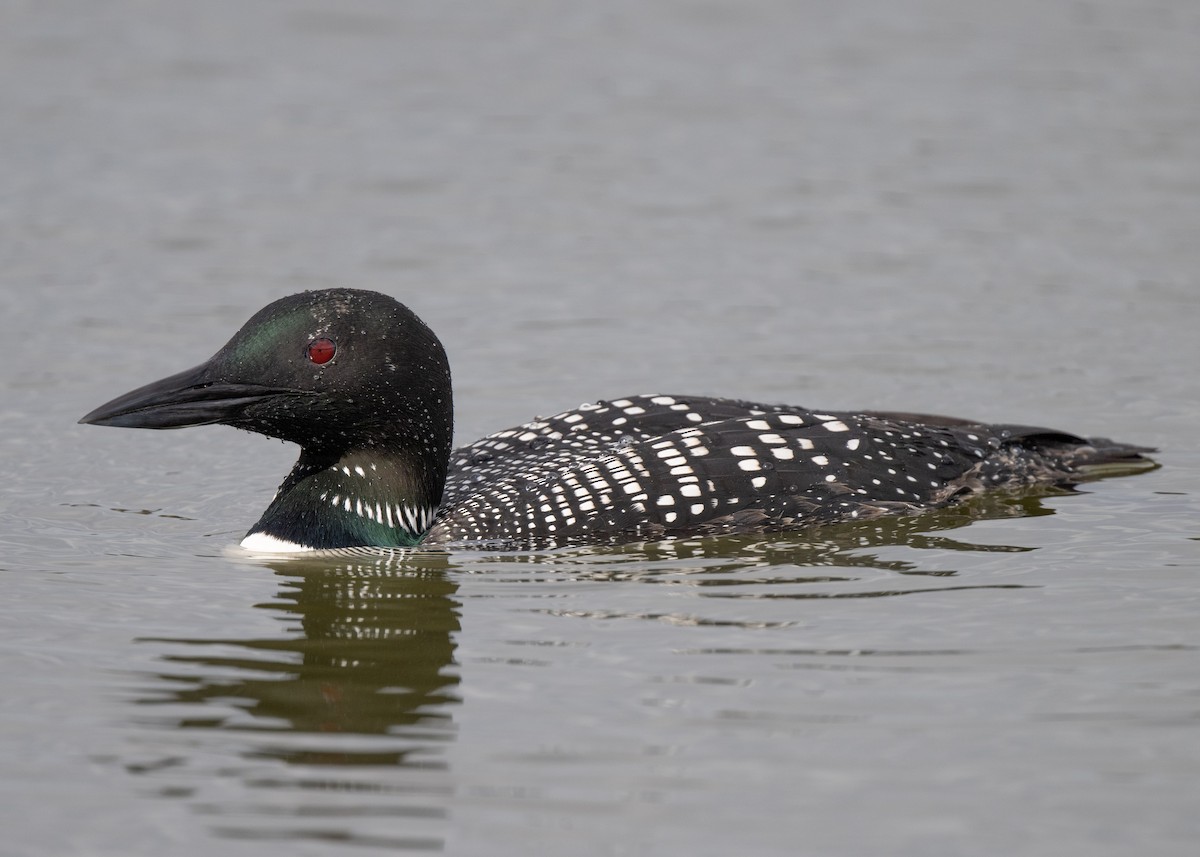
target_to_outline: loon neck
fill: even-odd
[[[406,547],[418,544],[432,524],[442,495],[449,457],[430,450],[386,450],[365,447],[340,453],[322,453],[305,450],[258,523],[251,529],[243,543],[247,547],[275,544],[281,549],[327,549],[362,546]]]

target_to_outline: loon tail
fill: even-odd
[[[1157,448],[1122,443],[1106,438],[1088,438],[1085,445],[1079,446],[1067,452],[1064,456],[1064,460],[1070,467],[1083,471],[1089,478],[1120,473],[1129,473],[1158,468],[1160,465],[1147,455],[1157,452]]]

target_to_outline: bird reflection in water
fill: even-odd
[[[310,742],[305,746],[267,744],[257,748],[254,755],[307,764],[390,765],[410,763],[419,755],[427,764],[431,746],[451,740],[453,727],[448,707],[457,704],[453,633],[459,630],[459,604],[453,599],[458,586],[446,576],[446,554],[411,552],[403,556],[380,553],[371,556],[267,562],[284,580],[277,601],[256,606],[271,611],[286,625],[286,633],[263,639],[158,639],[145,641],[188,645],[188,652],[164,655],[165,660],[192,668],[158,676],[176,689],[141,702],[212,706],[215,711],[227,711],[230,700],[236,701],[241,716],[185,717],[175,724],[181,728],[223,728],[331,735],[389,736],[401,748],[348,747]]]
[[[164,660],[187,668],[159,673],[153,695],[138,700],[145,705],[186,705],[189,715],[170,720],[177,728],[210,728],[313,735],[376,736],[406,739],[407,748],[335,747],[311,740],[301,747],[270,742],[254,750],[256,756],[313,764],[397,765],[429,760],[430,746],[453,739],[452,710],[458,703],[454,635],[460,630],[457,574],[475,572],[519,578],[656,581],[665,575],[700,586],[735,586],[739,578],[777,590],[773,597],[817,598],[878,597],[944,589],[957,572],[881,555],[876,549],[903,546],[921,551],[1024,552],[1032,548],[1004,545],[980,545],[939,534],[979,520],[1052,514],[1040,500],[1069,492],[1046,488],[1034,494],[992,496],[924,515],[895,517],[816,528],[806,539],[790,535],[705,538],[530,553],[481,552],[454,554],[431,551],[362,551],[360,555],[262,561],[284,580],[277,601],[258,605],[286,624],[286,633],[257,639],[148,639],[142,641],[186,646],[186,650],[163,654]],[[857,569],[895,573],[895,586],[864,591],[855,585]],[[997,584],[963,580],[961,588],[989,588]],[[770,580],[757,576],[770,567]]]
[[[614,586],[665,583],[696,586],[700,624],[776,627],[739,608],[736,616],[722,616],[731,599],[873,598],[961,589],[1020,588],[1019,584],[958,575],[952,557],[959,552],[1027,552],[1031,547],[971,543],[966,529],[955,538],[943,534],[980,520],[1053,514],[1040,500],[1071,492],[1046,488],[1035,493],[990,495],[938,512],[819,527],[805,533],[691,539],[530,553],[506,552],[363,551],[355,555],[256,560],[281,578],[277,599],[256,606],[280,622],[280,632],[251,639],[142,639],[163,649],[160,658],[172,667],[156,670],[136,701],[140,723],[187,735],[187,750],[171,740],[170,764],[142,767],[141,774],[157,772],[158,794],[188,799],[198,812],[224,819],[215,834],[242,839],[326,839],[419,850],[440,848],[450,806],[465,772],[448,771],[447,752],[456,736],[454,714],[460,702],[455,652],[460,623],[459,585],[478,573],[488,586],[518,585],[523,593],[531,587],[609,580]],[[636,600],[645,613],[612,612],[606,590],[587,586],[570,617],[584,620],[600,611],[605,618],[662,619],[661,598],[652,589]],[[238,779],[245,788],[198,794],[188,783],[211,782],[218,780]],[[205,734],[222,736],[216,743],[193,740]],[[562,625],[562,639],[571,637],[570,625]],[[494,741],[505,740],[501,723]]]

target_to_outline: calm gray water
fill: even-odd
[[[0,14],[0,283],[4,324],[0,337],[0,545],[0,855],[327,855],[438,851],[466,855],[1193,855],[1200,830],[1200,241],[1200,5],[1149,0],[594,3],[162,2],[5,3]],[[829,408],[911,409],[1055,426],[1159,447],[1162,469],[1064,494],[993,498],[939,514],[769,538],[735,538],[544,554],[418,553],[327,561],[264,562],[232,550],[293,460],[287,445],[220,427],[159,434],[76,426],[77,417],[121,391],[204,360],[258,307],[288,292],[335,285],[381,289],[408,303],[443,336],[456,373],[460,441],[595,398],[641,392],[731,395]]]

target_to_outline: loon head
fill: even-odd
[[[162,429],[211,424],[229,425],[300,444],[302,455],[270,507],[248,536],[262,532],[279,543],[308,548],[414,544],[428,527],[441,498],[450,453],[453,413],[450,373],[444,349],[434,333],[407,307],[386,295],[363,290],[331,289],[301,293],[278,300],[259,311],[208,362],[118,396],[80,419],[83,424]]]

